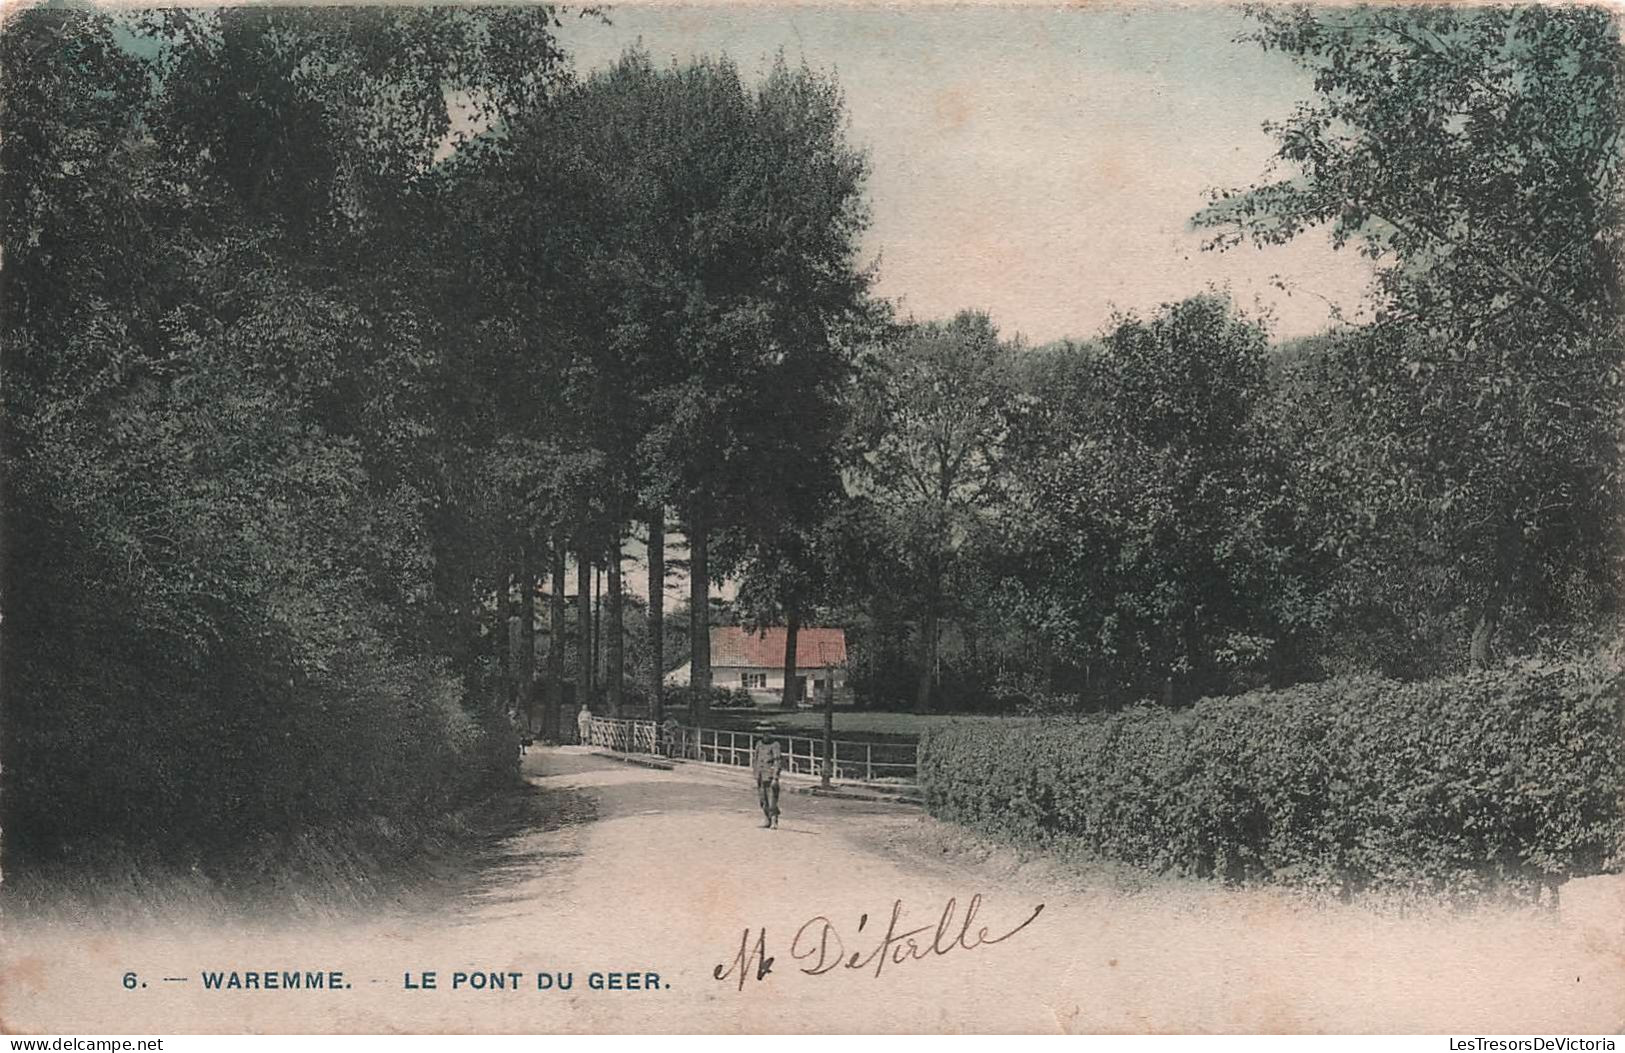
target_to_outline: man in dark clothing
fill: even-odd
[[[764,827],[774,827],[778,826],[779,812],[780,773],[782,765],[782,752],[780,744],[775,740],[764,739],[756,745],[752,759],[752,770],[758,790],[760,805],[764,813]]]

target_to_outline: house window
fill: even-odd
[[[744,688],[749,689],[766,689],[766,673],[762,672],[754,673],[745,671],[742,675],[742,683]]]

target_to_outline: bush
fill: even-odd
[[[706,696],[707,709],[732,709],[749,708],[755,705],[750,693],[742,688],[733,689],[714,684]],[[691,685],[668,690],[664,694],[664,705],[668,711],[678,710],[691,711],[696,693]]]
[[[31,666],[29,682],[50,707],[24,695],[8,696],[5,786],[8,858],[45,862],[81,843],[115,838],[165,851],[234,852],[254,836],[307,832],[368,817],[406,818],[445,814],[511,783],[517,776],[516,736],[498,712],[466,708],[464,685],[439,662],[400,656],[376,640],[361,638],[324,668],[295,684],[240,683],[234,693],[210,694],[142,680],[147,663],[135,662],[117,671],[134,686],[112,691],[98,682],[96,667],[50,671]]]
[[[1593,661],[1406,684],[1377,679],[1347,679],[1203,702],[1186,711],[1138,708],[1093,721],[1036,720],[1005,723],[959,723],[928,729],[921,739],[920,782],[931,814],[1022,841],[1071,840],[1096,853],[1158,872],[1238,881],[1269,880],[1349,891],[1382,886],[1471,894],[1496,883],[1523,886],[1620,867],[1625,846],[1625,719],[1619,666]]]

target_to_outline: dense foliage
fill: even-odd
[[[1286,54],[1311,77],[1313,96],[1267,127],[1279,144],[1268,178],[1255,187],[1216,192],[1194,222],[1214,233],[1212,248],[1284,242],[1318,227],[1377,265],[1366,321],[1272,347],[1263,330],[1211,292],[1111,322],[1095,339],[1036,348],[987,338],[975,369],[931,327],[875,368],[874,392],[904,376],[903,392],[868,460],[876,515],[893,540],[874,577],[917,598],[912,608],[883,593],[853,618],[885,657],[863,657],[858,682],[877,702],[1089,710],[1145,698],[1173,702],[1349,672],[1415,678],[1493,667],[1507,656],[1580,654],[1617,634],[1625,585],[1625,346],[1620,295],[1625,67],[1616,19],[1598,8],[1257,7],[1247,41]],[[930,418],[933,396],[956,384],[955,414]],[[933,455],[967,479],[931,474]],[[893,671],[903,665],[922,681],[916,689]],[[972,390],[979,376],[1000,377],[997,386]]]
[[[119,17],[95,12],[29,11],[11,18],[0,41],[8,74],[0,95],[5,373],[5,781],[7,851],[48,854],[85,835],[217,843],[361,812],[407,815],[445,809],[484,793],[513,768],[512,739],[500,714],[468,704],[466,681],[436,619],[432,512],[447,468],[429,433],[434,412],[413,395],[438,369],[433,319],[411,291],[423,278],[425,239],[404,236],[403,221],[430,214],[434,190],[423,172],[445,125],[445,90],[516,85],[485,46],[485,16],[245,11]],[[546,40],[545,14],[496,16],[507,30]],[[407,61],[396,49],[409,40],[434,41],[440,61]],[[359,263],[383,254],[398,262],[386,272]]]
[[[1237,881],[1270,880],[1344,891],[1387,887],[1467,894],[1498,884],[1522,889],[1619,865],[1625,849],[1625,706],[1619,666],[1593,662],[1521,668],[1410,684],[1373,678],[1332,681],[1203,702],[1183,712],[1145,706],[1094,719],[952,723],[922,736],[920,778],[931,813],[1018,841],[1077,845],[1096,855],[1160,872]]]
[[[205,848],[363,815],[439,815],[513,779],[518,735],[541,685],[550,722],[597,680],[589,568],[610,564],[607,705],[618,708],[641,659],[647,684],[664,673],[657,603],[644,638],[626,632],[619,578],[621,541],[634,517],[687,516],[702,591],[711,580],[700,558],[707,523],[764,537],[785,518],[777,471],[834,478],[828,450],[843,420],[832,404],[854,355],[850,328],[869,313],[853,243],[864,222],[862,155],[845,145],[840,95],[831,82],[782,62],[752,86],[725,60],[659,70],[635,52],[602,74],[576,79],[556,43],[553,8],[241,9],[134,12],[38,9],[10,14],[0,35],[0,166],[4,301],[4,782],[6,845],[15,860],[62,854],[86,836]],[[565,608],[567,555],[583,582]]]
[[[1310,492],[1319,502],[1321,547],[1359,564],[1356,574],[1380,585],[1412,579],[1420,562],[1447,570],[1432,577],[1439,605],[1466,610],[1474,628],[1470,657],[1476,668],[1491,664],[1502,625],[1549,629],[1608,607],[1619,594],[1625,369],[1620,278],[1625,246],[1625,178],[1621,149],[1625,71],[1617,20],[1601,8],[1259,9],[1254,41],[1289,56],[1314,77],[1315,98],[1269,128],[1279,141],[1280,177],[1246,190],[1223,192],[1196,219],[1219,231],[1217,244],[1282,242],[1318,224],[1328,225],[1337,244],[1355,244],[1379,266],[1374,322],[1339,337],[1315,370],[1326,434],[1307,459]]]

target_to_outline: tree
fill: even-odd
[[[1052,349],[1026,373],[1027,391],[1012,422],[1010,480],[999,511],[1007,569],[998,602],[1075,669],[1093,696],[1162,694],[1167,701],[1185,701],[1278,668],[1314,621],[1312,569],[1306,563],[1266,371],[1266,341],[1262,329],[1235,314],[1226,298],[1209,294],[1165,306],[1149,319],[1123,315],[1097,344]]]
[[[1436,548],[1472,612],[1470,664],[1484,666],[1510,603],[1538,617],[1572,620],[1575,589],[1603,599],[1619,593],[1620,408],[1625,405],[1621,360],[1621,129],[1625,66],[1615,17],[1597,8],[1364,8],[1255,10],[1257,44],[1285,52],[1314,76],[1316,98],[1270,128],[1288,175],[1246,190],[1218,193],[1196,221],[1221,230],[1214,244],[1283,242],[1318,224],[1329,224],[1336,245],[1354,242],[1379,265],[1377,322],[1341,345],[1339,372],[1357,423],[1335,455],[1354,461],[1348,515],[1327,546],[1375,536],[1414,561]]]
[[[855,490],[885,518],[896,564],[918,598],[920,672],[915,704],[921,712],[931,709],[942,614],[949,600],[944,587],[967,541],[988,512],[999,487],[1002,445],[1006,436],[1011,390],[998,333],[985,313],[962,312],[949,322],[920,324],[906,329],[889,353],[876,356],[862,386],[867,401],[858,409],[864,452],[854,470]]]
[[[466,543],[439,548],[469,507],[449,482],[466,468],[452,418],[420,400],[442,366],[437,290],[450,284],[430,262],[446,245],[434,158],[447,127],[448,92],[499,112],[558,75],[549,11],[239,11],[118,14],[40,9],[15,14],[0,35],[7,75],[0,85],[4,328],[7,605],[28,615],[0,623],[5,658],[7,846],[51,850],[93,832],[218,843],[372,809],[410,815],[463,802],[512,769],[513,753],[470,681],[477,666],[478,586]]]
[[[840,385],[849,351],[829,334],[861,301],[869,280],[855,265],[856,237],[862,226],[862,157],[844,143],[839,93],[809,71],[779,64],[757,90],[746,89],[731,63],[707,61],[657,72],[642,54],[629,53],[615,68],[587,82],[577,101],[583,114],[613,114],[614,120],[575,123],[600,130],[582,139],[580,171],[610,189],[603,213],[612,217],[611,248],[595,257],[601,281],[595,300],[608,304],[602,338],[578,371],[601,395],[578,400],[608,427],[595,427],[617,477],[607,490],[649,511],[651,534],[663,534],[665,509],[676,508],[690,547],[693,683],[703,689],[709,680],[708,592],[727,568],[710,563],[711,534],[750,517],[747,507],[821,448],[817,436],[841,427],[820,417]]]
[[[800,628],[821,608],[851,592],[850,576],[857,571],[843,550],[845,516],[851,515],[850,502],[832,465],[825,479],[804,475],[779,491],[781,496],[791,496],[794,503],[784,508],[776,524],[754,523],[748,539],[724,536],[725,551],[743,540],[743,551],[728,560],[739,570],[738,604],[744,623],[754,628],[783,624],[785,630],[783,706],[792,707],[800,701],[798,644]]]

